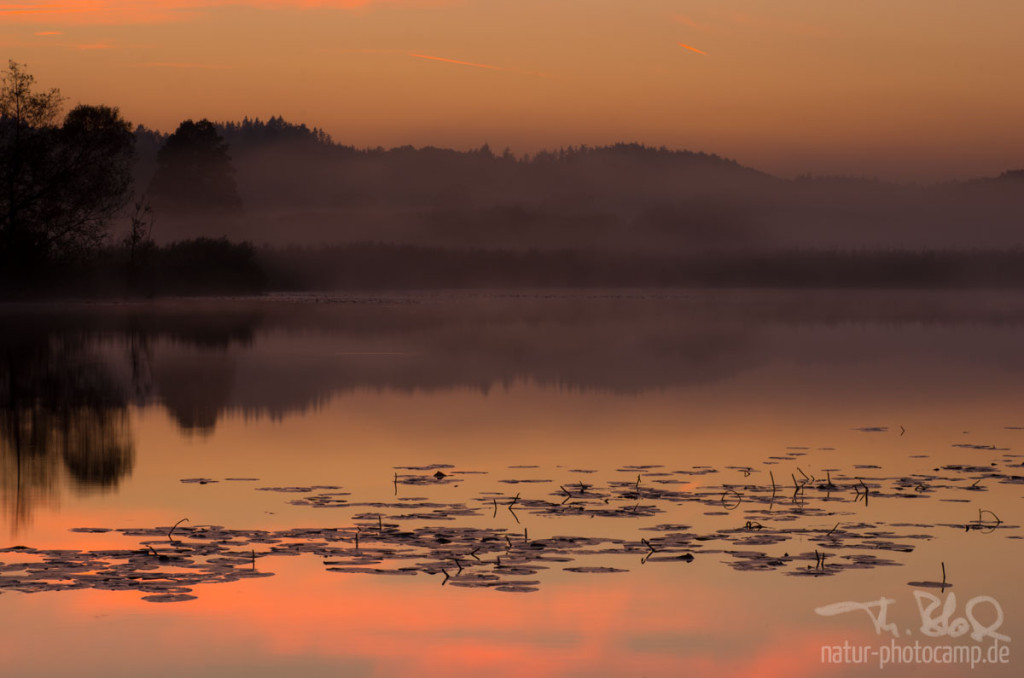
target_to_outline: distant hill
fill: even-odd
[[[995,178],[931,186],[909,186],[849,177],[802,177],[784,180],[714,154],[629,143],[598,147],[566,147],[521,157],[483,147],[466,151],[429,147],[357,148],[337,142],[321,130],[275,118],[216,124],[229,147],[244,208],[242,216],[177,219],[158,214],[154,236],[160,241],[203,236],[251,240],[259,244],[342,244],[378,242],[435,248],[537,250],[569,249],[687,255],[708,251],[860,248],[1002,248],[1024,245],[1024,170],[1013,170]],[[141,127],[137,132],[136,185],[144,191],[155,169],[155,156],[166,135]]]

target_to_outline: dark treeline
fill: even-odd
[[[1024,170],[993,177],[924,187],[845,177],[778,178],[712,154],[623,143],[600,147],[572,147],[520,156],[483,147],[467,151],[413,146],[361,149],[338,143],[322,130],[276,118],[221,123],[185,120],[170,134],[130,125],[114,107],[79,105],[62,117],[63,99],[57,90],[38,91],[24,67],[11,61],[0,88],[0,296],[91,295],[244,294],[276,289],[529,286],[1017,286],[1024,238]]]
[[[34,79],[12,60],[0,83],[0,276],[7,280],[31,280],[57,263],[81,257],[103,243],[108,222],[126,205],[130,191],[134,140],[130,124],[123,119],[118,110],[104,106],[78,105],[62,117],[63,99],[58,90],[34,91]]]
[[[691,287],[854,288],[1024,288],[1024,250],[882,250],[878,251],[806,250],[704,254],[690,257],[608,253],[585,250],[501,250],[437,248],[409,245],[366,243],[326,246],[257,247],[220,238],[187,240],[151,247],[140,264],[130,265],[121,247],[100,248],[92,257],[65,266],[21,296],[100,296],[241,295],[270,291],[513,288]]]
[[[321,247],[293,247],[260,250],[258,257],[271,287],[278,290],[441,289],[449,288],[698,287],[852,288],[1024,288],[1024,249],[951,251],[927,250],[845,251],[804,250],[705,254],[690,257],[624,254],[576,250],[467,250],[373,243]]]
[[[249,243],[233,243],[224,238],[196,238],[159,245],[153,244],[132,254],[120,245],[97,247],[86,256],[63,261],[38,270],[26,280],[6,281],[7,285],[0,292],[21,298],[34,298],[58,296],[93,297],[147,297],[172,295],[187,296],[212,294],[225,295],[259,294],[268,290],[268,278],[255,247]]]
[[[164,201],[156,206],[143,194],[137,180],[140,135],[115,107],[79,104],[63,115],[64,99],[57,89],[40,91],[22,65],[12,61],[0,76],[0,298],[63,295],[138,295],[261,292],[265,287],[265,276],[256,262],[252,245],[203,236],[158,244],[151,235],[157,212],[176,213],[182,204],[207,213],[238,213],[241,209],[227,145],[208,121],[185,121],[173,135],[163,139],[156,156],[159,167],[149,187]]]

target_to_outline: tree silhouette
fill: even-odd
[[[230,213],[240,211],[241,203],[234,178],[234,170],[227,145],[212,123],[204,118],[198,122],[187,120],[181,123],[175,132],[169,136],[157,156],[157,169],[150,186],[150,196],[156,210],[174,214],[186,214],[200,212]]]
[[[29,273],[39,266],[98,245],[105,236],[107,223],[127,202],[130,194],[133,139],[129,123],[123,120],[115,107],[79,105],[69,112],[61,125],[57,125],[63,101],[57,89],[40,92],[33,91],[34,78],[12,60],[0,86],[0,265],[8,276]]]

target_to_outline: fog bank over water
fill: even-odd
[[[14,420],[41,407],[55,417],[69,411],[120,415],[130,405],[164,407],[183,430],[210,432],[228,412],[278,418],[320,406],[336,395],[367,390],[416,394],[466,389],[483,394],[521,384],[571,391],[634,395],[656,390],[700,388],[778,364],[854,366],[897,355],[911,366],[940,359],[952,383],[961,362],[1011,375],[1024,371],[1018,348],[1024,322],[1024,306],[1012,294],[851,292],[562,292],[543,293],[400,294],[373,296],[274,295],[266,299],[5,307],[4,373],[9,375],[5,406]],[[87,388],[50,376],[64,374],[89,375]],[[931,348],[922,358],[921,341]]]
[[[1002,249],[1024,245],[1024,173],[1013,171],[968,181],[915,185],[849,177],[803,175],[794,179],[780,178],[711,153],[650,147],[629,143],[600,147],[570,147],[521,156],[485,147],[469,151],[434,148],[361,149],[336,143],[320,131],[277,119],[218,125],[233,162],[241,210],[211,210],[183,199],[158,211],[154,237],[161,243],[187,237],[222,236],[276,246],[296,244],[316,245],[370,242],[458,249],[546,250],[561,249],[643,254],[680,255],[706,252],[873,249]],[[136,184],[143,189],[150,186],[163,136],[145,129],[137,133]]]

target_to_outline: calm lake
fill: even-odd
[[[586,291],[324,296],[0,306],[0,674],[13,677],[434,676],[965,676],[1018,676],[1024,593],[1019,578],[1024,494],[1024,296],[999,292]]]

